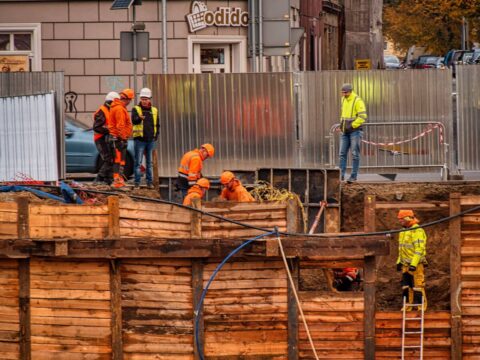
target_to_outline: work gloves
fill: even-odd
[[[397,271],[401,271],[403,266],[401,263],[397,263],[399,264],[396,264],[396,269]]]

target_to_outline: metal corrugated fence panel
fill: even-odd
[[[56,144],[58,159],[56,162],[60,179],[65,177],[64,128],[64,76],[63,72],[16,72],[14,73],[0,73],[0,97],[4,97],[30,95],[42,94],[55,92],[55,111],[56,117],[55,126],[57,137],[53,140]],[[31,116],[35,119],[35,113]]]
[[[243,74],[217,74],[149,75],[147,81],[154,93],[154,103],[158,106],[160,114],[159,153],[159,171],[161,176],[175,176],[180,158],[186,152],[206,142],[211,142],[215,147],[215,159],[205,161],[204,175],[218,175],[223,169],[255,169],[259,167],[297,167],[298,156],[296,149],[296,131],[294,117],[292,73]]]
[[[21,181],[26,177],[42,181],[58,181],[56,138],[56,129],[54,95],[50,94],[27,96],[0,98],[0,142],[0,181]]]
[[[448,142],[451,143],[452,129],[452,103],[451,98],[452,86],[450,70],[427,70],[386,71],[382,70],[360,71],[335,71],[307,72],[298,74],[298,82],[302,88],[302,149],[304,161],[302,165],[310,167],[324,166],[329,163],[328,155],[329,151],[329,130],[334,124],[339,122],[341,99],[340,91],[342,84],[348,82],[353,84],[354,90],[366,103],[368,115],[368,122],[439,122],[445,125],[447,134],[443,134]],[[409,131],[402,135],[402,128],[386,127],[380,133],[381,137],[372,141],[399,139],[414,135]],[[418,157],[418,161],[414,158],[410,158],[414,165],[425,165],[425,158]],[[368,157],[363,157],[361,167],[375,166],[378,164],[369,164]],[[334,159],[338,162],[338,156],[335,149]],[[431,159],[438,159],[438,154],[434,154]]]
[[[479,143],[480,131],[480,65],[458,65],[456,69],[457,103],[457,111],[458,131],[457,135],[458,141],[458,164],[460,169],[465,170],[480,170],[480,147]]]

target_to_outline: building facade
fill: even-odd
[[[135,22],[145,24],[145,31],[149,33],[149,57],[147,61],[138,61],[136,67],[137,81],[134,85],[133,61],[120,61],[120,32],[131,31],[133,20],[133,8],[121,10],[111,10],[113,1],[83,0],[46,1],[0,1],[0,59],[3,71],[63,71],[65,75],[65,108],[68,115],[90,125],[92,114],[103,101],[106,93],[136,86],[137,92],[142,86],[142,74],[157,74],[163,71],[162,0],[144,0],[135,9]],[[223,73],[252,71],[252,60],[248,53],[249,1],[211,1],[167,0],[166,23],[167,27],[166,42],[168,73]],[[263,71],[284,71],[286,63],[282,57],[263,57]],[[298,53],[290,57],[289,70],[298,70]],[[298,7],[291,7],[291,22],[298,23]]]

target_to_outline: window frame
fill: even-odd
[[[31,33],[31,50],[4,50],[0,50],[0,56],[5,55],[27,55],[31,61],[31,66],[30,71],[41,71],[42,67],[41,40],[41,23],[2,23],[0,26],[0,33],[8,33],[10,36],[10,49],[14,46],[12,34]]]

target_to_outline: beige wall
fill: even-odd
[[[133,63],[119,61],[120,44],[119,43],[120,31],[130,31],[132,15],[128,10],[110,10],[112,1],[52,1],[18,2],[14,1],[0,2],[0,25],[6,23],[41,23],[42,71],[65,71],[65,92],[71,91],[77,93],[76,110],[71,115],[88,124],[92,123],[92,114],[101,104],[106,93],[113,90],[118,91],[126,87],[133,87]],[[167,4],[168,67],[170,73],[188,73],[188,58],[187,38],[189,34],[185,15],[190,13],[191,1],[169,0]],[[145,22],[147,30],[150,34],[150,61],[143,63],[139,61],[137,69],[138,74],[162,73],[162,47],[161,0],[143,0],[143,4],[137,7],[136,14],[137,21]],[[194,35],[247,35],[247,28],[210,27],[199,31]],[[247,1],[205,1],[209,9],[215,9],[220,6],[237,7],[247,10]],[[136,87],[141,88],[141,76]]]

